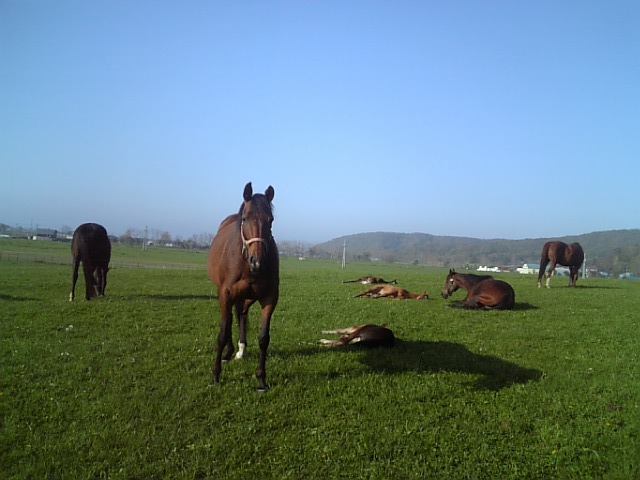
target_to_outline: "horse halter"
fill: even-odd
[[[258,237],[251,238],[248,240],[245,238],[243,226],[244,226],[244,220],[241,221],[240,230],[242,242],[242,252],[243,256],[244,256],[246,252],[249,245],[256,242],[262,242],[265,246],[266,249],[267,245],[267,241],[262,238]]]

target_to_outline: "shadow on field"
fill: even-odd
[[[38,301],[39,299],[28,297],[14,296],[12,295],[0,294],[0,300],[13,301]]]
[[[621,289],[621,287],[609,285],[576,285],[575,287],[571,287],[565,286],[565,288],[586,289]]]
[[[463,345],[451,342],[407,341],[397,340],[396,346],[392,349],[363,350],[363,356],[361,362],[376,371],[392,374],[409,371],[418,372],[449,372],[478,375],[482,376],[472,384],[473,388],[481,390],[499,390],[515,384],[522,384],[532,381],[538,381],[542,376],[542,372],[535,369],[527,369],[516,364],[493,356],[477,354],[470,351]]]
[[[516,302],[514,306],[513,310],[517,311],[532,310],[540,308],[527,302]],[[464,309],[464,302],[461,300],[449,302],[446,306],[452,308],[459,308]],[[476,309],[470,309],[468,310],[485,311],[501,311],[495,309],[486,309],[478,308]],[[502,310],[503,311],[507,310]]]
[[[526,302],[516,302],[514,306],[513,310],[519,311],[520,310],[532,310],[540,308],[536,306]]]
[[[210,300],[218,297],[215,296],[207,295],[195,295],[191,294],[177,295],[151,294],[133,294],[122,298],[137,299],[162,300],[174,301],[175,300]]]

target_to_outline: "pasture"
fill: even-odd
[[[146,478],[303,479],[324,478],[413,479],[428,478],[625,479],[640,478],[639,282],[580,278],[577,289],[568,289],[566,278],[555,277],[550,290],[537,288],[534,276],[496,274],[516,289],[516,308],[512,311],[471,311],[449,308],[447,303],[464,298],[462,290],[446,301],[439,296],[447,271],[419,266],[351,264],[343,271],[337,262],[282,260],[281,297],[271,325],[266,394],[256,393],[257,306],[250,313],[246,359],[223,364],[220,385],[209,385],[220,316],[215,289],[206,276],[204,253],[133,249],[115,246],[105,299],[69,302],[71,267],[63,261],[70,247],[37,242],[28,249],[45,249],[54,260],[16,261],[3,255],[0,265],[0,408],[2,419],[0,470],[3,478]],[[364,323],[387,323],[401,341],[393,350],[327,349],[318,345],[322,330]],[[402,300],[350,298],[368,287],[340,282],[366,274],[395,278],[411,292],[429,291],[430,300]],[[0,241],[0,249],[17,250],[21,244]],[[169,268],[130,268],[136,264]]]

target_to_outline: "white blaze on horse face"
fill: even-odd
[[[238,342],[238,350],[235,356],[236,359],[239,360],[243,358],[244,356],[246,345],[245,343]]]

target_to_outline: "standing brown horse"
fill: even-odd
[[[560,241],[551,241],[545,243],[542,250],[538,278],[538,287],[541,288],[541,281],[546,269],[547,265],[550,264],[549,270],[546,274],[546,287],[550,289],[550,279],[555,269],[557,264],[570,267],[570,276],[569,287],[575,287],[578,277],[580,268],[584,260],[584,251],[579,243],[566,244]]]
[[[453,305],[459,307],[473,309],[513,309],[515,305],[515,293],[511,285],[501,280],[498,280],[488,275],[460,274],[450,269],[441,293],[442,297],[446,299],[454,292],[460,288],[467,289],[467,295],[462,301]]]
[[[74,301],[76,284],[78,277],[79,265],[82,261],[86,287],[85,294],[86,301],[96,296],[103,297],[105,292],[111,252],[111,244],[105,228],[97,223],[86,223],[81,225],[74,231],[71,248],[73,260],[72,281],[72,289],[68,299]]]
[[[260,350],[258,367],[256,373],[259,391],[266,392],[266,360],[270,337],[270,321],[277,304],[279,295],[279,256],[276,243],[272,235],[273,216],[271,203],[274,197],[274,189],[270,185],[263,194],[253,194],[251,182],[245,185],[243,196],[244,200],[238,213],[228,216],[220,225],[217,233],[212,242],[208,257],[208,273],[211,280],[216,286],[221,313],[220,329],[217,341],[217,351],[212,372],[214,384],[219,382],[224,348],[224,361],[230,360],[234,351],[232,336],[232,319],[234,307],[239,325],[239,338],[237,360],[243,357],[246,344],[246,326],[248,311],[252,304],[258,301],[261,306],[261,320],[258,341]]]

